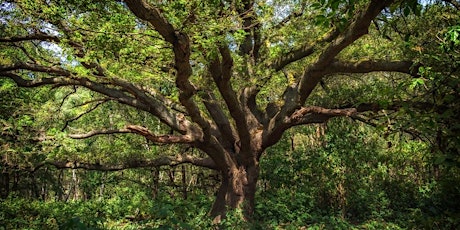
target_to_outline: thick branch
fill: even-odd
[[[298,110],[294,113],[292,115],[286,122],[292,124],[290,125],[295,125],[311,123],[320,123],[324,122],[333,117],[344,116],[348,116],[346,117],[352,116],[356,114],[358,110],[355,108],[333,109],[329,109],[317,106],[310,106],[308,107],[304,107]]]
[[[107,165],[103,165],[96,163],[70,162],[72,161],[47,161],[39,164],[34,167],[31,171],[35,171],[42,167],[46,165],[52,165],[59,169],[80,169],[102,171],[118,171],[127,169],[142,168],[148,168],[162,166],[176,166],[182,164],[188,163],[196,166],[203,167],[211,169],[218,169],[214,162],[211,158],[200,158],[188,155],[179,155],[174,157],[170,156],[163,156],[156,159],[150,160],[138,160],[136,159],[125,162],[119,164]]]
[[[92,81],[86,78],[79,78],[72,76],[71,72],[62,68],[53,66],[49,67],[35,64],[25,63],[19,63],[14,65],[4,66],[0,66],[0,76],[7,77],[15,81],[18,86],[25,87],[37,87],[45,85],[61,86],[76,85],[83,86],[91,90],[110,97],[122,103],[151,113],[159,118],[163,122],[169,126],[182,133],[187,132],[191,125],[190,123],[181,118],[180,114],[176,114],[167,108],[161,97],[153,98],[155,97],[148,96],[146,91],[130,83],[120,79],[113,78],[104,83],[100,83]],[[61,77],[39,78],[28,80],[8,71],[17,71],[20,70],[26,70],[46,73],[50,75],[60,76]],[[133,95],[130,96],[124,92],[128,92]],[[122,89],[117,88],[122,86]],[[116,87],[110,87],[110,85],[114,86]]]
[[[177,131],[183,133],[187,132],[191,125],[186,119],[185,121],[184,114],[180,113],[175,113],[166,106],[171,105],[172,102],[164,97],[160,94],[150,91],[145,90],[140,87],[122,79],[112,78],[109,83],[122,87],[126,91],[133,95],[137,104],[147,107],[146,111],[151,113],[159,118],[163,122]]]
[[[279,58],[273,62],[270,66],[270,68],[272,68],[277,71],[281,70],[282,69],[287,65],[294,62],[306,57],[314,53],[317,49],[319,44],[323,43],[330,42],[339,35],[339,30],[335,29],[334,30],[330,32],[312,44],[306,44],[297,49],[293,50],[287,54]]]
[[[368,33],[368,29],[372,20],[387,6],[393,3],[395,0],[372,0],[363,11],[358,12],[347,28],[337,36],[334,36],[333,39],[323,51],[315,62],[306,68],[304,72],[295,85],[291,85],[287,87],[283,95],[284,104],[278,112],[271,118],[270,125],[264,138],[267,142],[271,142],[280,138],[280,134],[287,128],[287,124],[285,124],[285,117],[289,117],[303,105],[321,79],[326,73],[329,67],[336,57],[340,52],[359,38]]]
[[[139,134],[145,137],[149,140],[156,143],[162,143],[166,144],[175,143],[191,143],[195,141],[192,136],[186,135],[163,135],[159,136],[155,135],[150,131],[146,128],[141,126],[135,125],[129,125],[125,127],[127,129],[134,133]]]
[[[316,67],[324,66],[330,63],[336,56],[339,53],[345,48],[355,41],[359,38],[368,33],[368,29],[372,21],[384,8],[388,6],[394,2],[394,0],[372,0],[368,6],[362,13],[358,13],[349,26],[342,34],[332,41],[325,51],[321,54],[316,65],[320,65]]]
[[[263,112],[259,110],[256,99],[257,95],[260,91],[260,89],[256,86],[249,86],[251,87],[246,87],[240,90],[240,102],[244,112],[245,112],[247,119],[247,123],[248,123],[250,127],[256,127],[262,124],[266,124],[267,120],[264,118],[266,118]]]
[[[129,125],[124,128],[120,129],[115,129],[97,130],[91,131],[87,133],[81,134],[70,134],[69,137],[76,139],[83,139],[88,138],[99,135],[107,135],[114,134],[131,133],[138,134],[143,136],[149,140],[155,143],[164,144],[187,143],[191,143],[194,141],[192,137],[187,135],[154,135],[151,131],[144,127],[136,125]]]
[[[369,60],[357,62],[351,62],[337,61],[333,62],[330,66],[326,71],[326,74],[341,73],[365,73],[381,71],[396,72],[404,73],[413,75],[417,75],[417,70],[414,68],[412,68],[414,62],[408,61],[395,61],[375,60],[377,61]]]
[[[313,113],[311,114],[307,114],[304,116],[295,120],[295,121],[289,124],[291,127],[294,126],[310,124],[319,124],[327,122],[330,119],[336,117],[340,117],[328,114],[319,114]]]
[[[149,4],[144,0],[125,0],[129,8],[137,17],[150,23],[160,34],[165,40],[172,44],[175,43],[176,39],[175,30],[173,26],[168,22],[159,9]]]
[[[287,113],[293,112],[292,110],[297,106],[301,106],[305,101],[324,75],[324,72],[334,60],[337,55],[344,49],[359,38],[368,33],[368,29],[372,20],[387,6],[394,2],[393,0],[372,0],[366,8],[362,12],[357,14],[347,29],[331,42],[318,58],[316,62],[306,69],[298,84],[299,104],[286,110]]]
[[[230,55],[229,47],[221,47],[220,50],[222,58],[222,62],[216,57],[210,64],[209,69],[212,77],[216,85],[226,104],[231,116],[234,120],[237,128],[238,135],[242,142],[242,147],[248,147],[250,142],[249,138],[242,138],[245,137],[249,137],[249,130],[248,128],[245,114],[240,104],[236,93],[233,88],[230,80],[232,71],[233,61]]]
[[[103,130],[99,130],[91,131],[87,133],[83,134],[69,134],[69,137],[75,139],[84,139],[99,135],[107,135],[125,133],[133,133],[132,131],[126,128],[122,129],[117,129]]]
[[[195,134],[198,135],[203,132],[205,138],[210,136],[211,130],[211,125],[209,121],[202,116],[200,109],[193,99],[193,97],[197,91],[195,86],[191,83],[189,79],[192,74],[192,69],[190,63],[190,41],[189,37],[185,34],[177,31],[176,36],[177,40],[173,44],[173,48],[175,60],[175,66],[177,70],[176,77],[176,85],[179,90],[179,101],[185,108],[192,121],[196,123],[200,126],[201,130],[195,130]]]
[[[177,69],[176,80],[176,84],[180,91],[179,98],[180,102],[186,109],[188,114],[194,122],[196,122],[203,130],[204,134],[209,134],[210,130],[210,124],[201,114],[200,110],[191,97],[196,93],[196,89],[189,80],[192,73],[192,69],[190,65],[190,39],[186,34],[175,30],[173,26],[168,22],[159,9],[151,5],[144,0],[125,0],[129,8],[137,17],[150,23],[161,36],[168,42],[172,44],[175,58],[175,68]]]
[[[217,103],[214,95],[210,92],[211,93],[206,94],[203,102],[209,113],[211,117],[214,121],[216,125],[220,132],[223,139],[222,141],[227,141],[229,146],[233,146],[236,140],[235,139],[236,134],[233,132],[232,127],[229,120],[219,104]]]
[[[354,108],[348,108],[328,109],[316,106],[304,107],[296,111],[286,122],[294,126],[295,125],[300,125],[314,123],[322,123],[333,117],[344,116],[351,117],[358,120],[362,120],[362,116],[360,114],[367,112],[376,113],[383,110],[391,110],[395,111],[399,110],[404,107],[426,112],[432,112],[440,114],[444,113],[450,107],[442,105],[436,105],[431,103],[425,102],[416,102],[396,101],[391,104],[383,106],[376,103],[364,103],[360,104]]]
[[[335,116],[350,116],[354,115],[357,111],[358,110],[354,108],[336,109],[329,109],[317,106],[310,106],[308,107],[304,107],[296,111],[291,117],[291,119],[298,119],[309,113],[321,114]]]

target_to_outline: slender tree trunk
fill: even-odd
[[[37,183],[35,172],[31,173],[29,173],[29,177],[31,181],[31,182],[29,186],[29,191],[30,189],[32,194],[31,197],[33,197],[35,199],[40,199],[40,191],[39,187]]]
[[[159,185],[160,177],[160,171],[159,167],[155,167],[151,169],[152,175],[152,198],[155,199],[157,198]]]
[[[60,169],[59,172],[57,181],[56,192],[56,197],[57,201],[63,201],[64,199],[64,192],[63,183],[64,173],[63,169]]]
[[[107,176],[107,172],[103,172],[103,174],[101,180],[101,184],[99,190],[99,198],[97,199],[102,200],[104,199],[105,185],[106,180]]]
[[[19,172],[20,171],[16,170],[15,169],[13,177],[13,181],[12,190],[13,192],[18,191],[19,182],[20,178]]]
[[[216,198],[211,211],[211,214],[214,218],[214,223],[219,223],[224,218],[228,208],[233,209],[242,209],[246,220],[250,219],[254,213],[256,185],[259,175],[259,168],[258,163],[246,166],[241,166],[232,168],[225,172],[221,172],[222,176],[222,183],[217,193]]]
[[[182,191],[183,199],[186,200],[187,198],[187,191],[186,174],[186,169],[184,165],[181,166],[182,180]]]
[[[77,169],[72,169],[72,181],[71,185],[72,185],[73,196],[72,200],[79,200],[80,198],[80,194],[79,181],[78,176],[76,170]]]
[[[0,178],[1,181],[0,186],[1,184],[0,190],[1,192],[0,197],[3,198],[3,199],[8,197],[10,190],[10,173],[5,169],[1,174]]]
[[[170,168],[168,171],[169,181],[169,185],[170,185],[172,189],[169,190],[170,197],[173,198],[175,197],[175,191],[176,193],[175,188],[176,188],[175,179],[175,168]]]
[[[45,178],[44,181],[40,181],[41,183],[41,199],[45,201],[48,199],[48,185],[47,180],[52,181],[52,174],[50,173],[48,168],[46,167],[44,170],[44,172],[42,178]]]

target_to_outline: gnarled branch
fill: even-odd
[[[359,111],[355,108],[330,109],[317,106],[310,106],[308,107],[303,107],[294,113],[287,119],[286,123],[287,123],[293,126],[296,125],[312,123],[322,123],[333,117],[343,116],[347,116],[347,117],[355,115]]]
[[[220,141],[223,143],[227,142],[228,145],[233,146],[236,140],[235,139],[236,134],[234,132],[230,123],[221,107],[216,101],[214,94],[210,92],[206,94],[205,93],[203,102],[210,115],[217,127],[221,135],[220,135],[222,140]]]
[[[143,136],[149,140],[155,143],[163,144],[186,143],[191,143],[195,141],[192,136],[186,135],[155,135],[149,130],[145,127],[140,126],[136,125],[128,125],[124,128],[118,129],[112,129],[94,130],[87,133],[81,134],[70,134],[69,137],[75,139],[82,139],[89,138],[95,136],[101,135],[118,134],[129,133],[138,134]]]
[[[190,63],[190,39],[186,34],[175,30],[172,24],[168,22],[159,9],[151,5],[144,0],[125,0],[129,8],[137,17],[150,23],[154,28],[165,40],[173,45],[173,48],[175,60],[175,68],[177,69],[176,78],[176,85],[179,89],[179,99],[181,103],[187,111],[187,114],[191,117],[192,121],[196,122],[202,129],[204,133],[209,135],[210,128],[210,124],[201,114],[200,110],[196,104],[192,99],[192,97],[196,92],[196,87],[188,80],[192,73],[192,69]]]
[[[175,30],[173,26],[168,22],[159,9],[149,4],[144,0],[125,0],[129,8],[137,17],[150,23],[161,36],[167,41],[173,44],[176,40]]]
[[[350,116],[354,115],[357,111],[358,110],[354,108],[336,109],[329,109],[317,106],[311,106],[307,107],[304,107],[296,111],[290,118],[295,120],[300,118],[307,114],[311,113],[328,115],[335,116]]]
[[[312,54],[317,50],[319,44],[323,43],[330,42],[334,39],[340,34],[340,30],[336,29],[334,29],[328,33],[323,37],[316,41],[312,44],[305,44],[302,46],[275,60],[269,67],[275,70],[276,71],[278,71],[282,69],[287,65],[294,62],[306,57],[307,57]]]
[[[371,0],[369,4],[360,12],[358,12],[345,30],[341,32],[331,40],[326,47],[313,64],[309,65],[305,70],[295,85],[289,85],[286,89],[283,95],[284,103],[280,109],[270,119],[271,127],[267,128],[267,132],[264,136],[264,145],[269,146],[281,138],[281,134],[290,126],[285,124],[285,117],[289,117],[297,110],[303,106],[306,100],[311,94],[317,85],[326,74],[327,70],[338,54],[355,41],[367,33],[371,22],[383,9],[393,3],[395,0]]]
[[[230,52],[228,47],[220,47],[220,52],[222,57],[222,61],[217,57],[211,61],[209,66],[209,70],[214,81],[220,93],[226,104],[232,118],[234,119],[238,134],[242,142],[242,146],[245,148],[249,146],[250,142],[249,138],[243,138],[250,136],[246,118],[247,118],[239,101],[236,93],[232,85],[230,80],[231,76],[231,71],[233,64],[233,60],[231,57]]]
[[[136,125],[129,125],[125,127],[127,128],[125,129],[129,130],[134,133],[139,134],[145,137],[149,140],[156,143],[163,143],[167,144],[174,143],[191,143],[195,141],[192,136],[186,135],[165,135],[157,136],[159,135],[154,135],[151,131],[144,127]]]
[[[151,113],[159,118],[163,122],[181,133],[185,133],[190,128],[191,124],[183,119],[178,119],[179,113],[173,112],[161,101],[162,97],[153,97],[148,95],[148,92],[133,84],[120,79],[113,78],[106,80],[108,82],[101,83],[90,80],[86,78],[80,78],[76,77],[69,71],[59,67],[53,66],[46,66],[28,63],[16,63],[18,64],[4,66],[0,64],[0,77],[6,77],[12,79],[18,86],[25,87],[37,87],[45,85],[60,86],[79,85],[112,98],[122,103]],[[34,72],[41,72],[56,76],[47,78],[36,78],[31,80],[27,80],[11,71],[28,70]],[[131,95],[127,94],[128,91]]]
[[[326,49],[321,53],[316,62],[307,68],[299,81],[297,90],[299,97],[298,104],[288,105],[286,107],[293,107],[285,110],[287,113],[291,113],[297,107],[302,105],[325,74],[325,72],[329,66],[340,52],[362,36],[368,33],[368,29],[372,20],[386,7],[393,3],[395,0],[372,0],[364,10],[356,15],[346,30],[330,42]]]
[[[99,135],[122,134],[120,133],[133,133],[132,131],[126,128],[122,128],[124,129],[111,129],[97,130],[91,131],[87,133],[81,134],[71,134],[67,135],[71,138],[76,139],[84,139]]]
[[[409,61],[401,61],[371,60],[364,60],[366,61],[352,62],[338,61],[334,61],[325,72],[326,74],[343,73],[365,73],[381,71],[396,72],[404,73],[413,75],[417,77],[417,69],[413,67],[413,62]]]

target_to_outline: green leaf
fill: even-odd
[[[315,19],[315,24],[318,25],[324,25],[328,20],[328,18],[326,16],[322,15],[318,15]]]

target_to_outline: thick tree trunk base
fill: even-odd
[[[222,173],[222,183],[217,193],[215,201],[211,210],[211,216],[214,218],[212,223],[220,223],[226,216],[227,211],[232,210],[239,209],[243,210],[245,220],[250,220],[254,212],[256,186],[259,174],[259,169],[258,165],[254,165],[254,166],[234,168]]]

